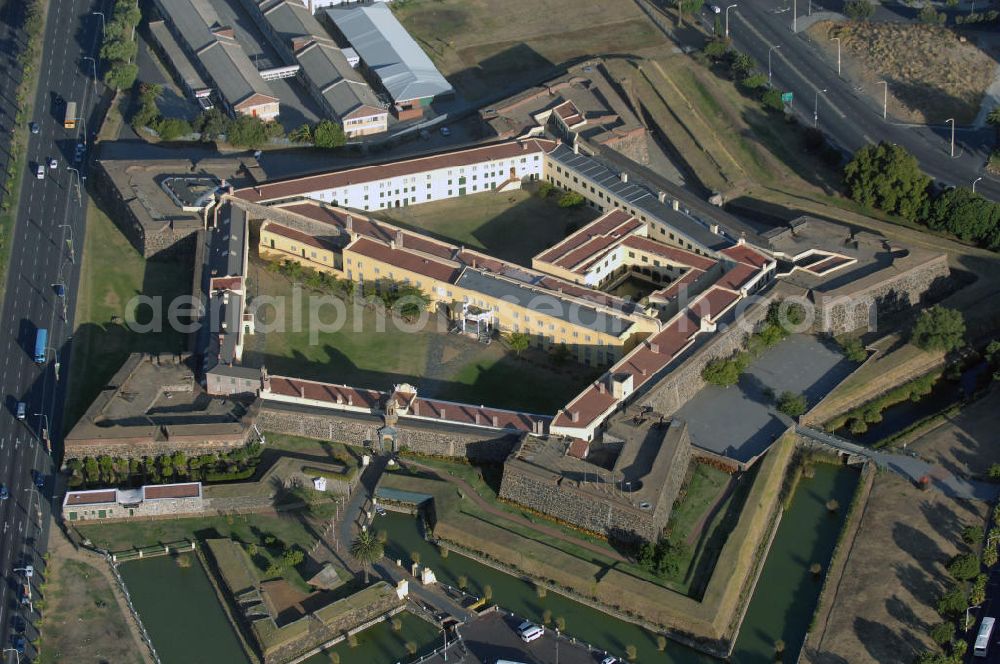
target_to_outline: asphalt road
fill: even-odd
[[[951,125],[930,126],[902,124],[883,118],[883,107],[877,100],[881,87],[867,91],[856,90],[854,83],[838,75],[836,58],[827,56],[806,36],[804,28],[808,0],[798,0],[798,33],[792,33],[792,0],[756,0],[741,3],[729,15],[730,35],[736,48],[751,55],[767,74],[768,53],[771,49],[771,71],[774,88],[794,93],[793,110],[806,125],[816,124],[837,146],[850,153],[866,144],[883,140],[901,145],[916,156],[925,172],[943,184],[970,187],[976,178],[983,178],[976,186],[976,191],[994,200],[1000,200],[1000,180],[987,174],[983,167],[992,147],[994,135],[991,128],[976,130],[957,128],[955,135],[955,158],[951,157]],[[890,5],[879,10],[878,20],[913,20],[913,10],[901,6]],[[814,13],[825,7],[838,12],[842,5],[841,0],[823,0],[812,3]],[[706,9],[705,19],[712,22],[711,9]]]
[[[41,561],[51,520],[52,461],[42,440],[43,428],[51,440],[60,440],[66,375],[69,364],[69,344],[85,228],[86,190],[78,185],[77,173],[86,176],[85,163],[76,164],[77,171],[70,170],[78,137],[85,137],[85,120],[74,130],[63,129],[63,108],[55,97],[78,102],[78,113],[86,118],[92,113],[97,89],[92,78],[93,66],[82,57],[96,55],[101,26],[99,18],[90,14],[104,5],[92,0],[50,1],[33,119],[41,127],[38,135],[30,135],[27,151],[28,159],[14,232],[0,327],[0,388],[4,400],[0,413],[0,482],[9,490],[9,498],[0,502],[0,565],[5,581],[0,588],[0,637],[5,650],[1,662],[14,662],[15,654],[10,648],[11,620],[16,614],[28,619],[27,641],[38,635],[30,623],[39,616],[18,602],[18,584],[25,580],[23,572],[13,572],[27,563],[35,566],[36,574],[30,581],[33,599],[45,570]],[[36,331],[42,327],[49,331],[45,363],[37,364],[33,358]],[[44,180],[35,178],[36,164],[44,164],[50,156],[59,160],[55,171],[46,167]],[[31,471],[40,471],[48,480],[40,493],[34,489]],[[26,402],[27,419],[17,421],[14,410],[18,401]],[[52,285],[60,282],[66,285],[65,302],[56,295]]]

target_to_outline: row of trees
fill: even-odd
[[[848,195],[863,206],[898,215],[908,221],[920,223],[932,229],[950,233],[964,241],[976,243],[994,250],[1000,250],[1000,205],[980,196],[967,187],[957,187],[935,194],[931,179],[922,172],[915,157],[901,146],[881,141],[878,145],[868,145],[858,150],[844,169],[844,179]],[[990,122],[1000,127],[1000,109],[990,113]]]
[[[192,125],[184,118],[162,117],[157,103],[162,94],[162,86],[158,84],[140,83],[139,88],[139,98],[140,106],[133,118],[132,125],[137,128],[148,127],[156,131],[162,141],[172,141],[190,135],[193,131]]]
[[[192,480],[199,481],[217,481],[245,479],[255,472],[262,449],[259,443],[253,442],[243,447],[225,452],[188,456],[182,451],[152,457],[130,458],[113,457],[109,455],[69,459],[66,465],[70,475],[68,483],[71,488],[102,486],[134,486]]]
[[[765,109],[772,111],[782,111],[784,107],[780,91],[769,86],[770,82],[767,75],[759,70],[753,58],[748,54],[732,49],[728,38],[718,36],[706,43],[703,51],[715,64],[725,68],[731,78],[743,92],[760,102]]]
[[[974,550],[956,555],[947,565],[947,570],[952,579],[950,587],[938,600],[935,608],[944,620],[930,628],[930,636],[940,649],[922,653],[917,659],[917,664],[958,664],[963,661],[968,647],[966,633],[976,625],[976,617],[966,612],[970,607],[979,606],[985,601],[989,569],[996,565],[998,560],[997,543],[1000,538],[1000,527],[993,526],[986,537],[986,544],[981,558],[973,551],[983,545],[984,533],[982,526],[974,525],[963,528],[961,535],[963,542]],[[997,523],[1000,518],[1000,505],[993,510],[993,523]]]
[[[335,148],[343,146],[346,142],[346,136],[340,124],[326,119],[313,125],[303,124],[288,134],[288,138],[293,142],[299,144],[310,144],[322,148]]]
[[[201,113],[195,120],[193,124],[193,129],[201,134],[201,142],[213,142],[225,136],[227,143],[236,147],[255,149],[262,147],[273,139],[284,137],[284,131],[281,125],[274,121],[265,121],[257,117],[245,115],[240,115],[235,118],[231,118],[217,107]]]
[[[135,38],[135,31],[142,15],[135,0],[116,0],[110,21],[107,21],[103,27],[104,34],[100,53],[100,57],[107,62],[108,68],[104,76],[105,83],[115,89],[129,89],[134,84],[138,71],[137,65],[133,61],[137,53],[137,44]]]

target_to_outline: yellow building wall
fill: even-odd
[[[292,259],[303,265],[316,270],[336,274],[339,278],[344,276],[343,271],[336,268],[335,252],[329,249],[318,248],[270,231],[267,222],[261,227],[258,251],[261,258],[272,260],[281,260]]]

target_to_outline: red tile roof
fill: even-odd
[[[152,486],[143,486],[144,499],[186,498],[191,497],[196,497],[200,495],[200,483],[189,483],[175,484]]]
[[[580,459],[585,459],[589,452],[589,442],[583,439],[575,438],[571,442],[566,453],[570,456]]]
[[[268,183],[237,190],[234,195],[247,201],[259,202],[306,195],[314,192],[366,182],[377,181],[432,170],[457,167],[497,160],[507,159],[547,152],[555,147],[555,142],[543,139],[529,139],[524,141],[509,141],[486,146],[448,152],[412,159],[323,173]]]
[[[720,253],[735,261],[748,264],[756,268],[760,268],[766,265],[771,259],[756,251],[746,244],[741,245],[736,245],[723,249]]]
[[[689,287],[693,283],[706,272],[696,268],[690,268],[678,279],[665,288],[652,292],[649,297],[651,301],[665,301],[670,300],[678,296],[683,288]]]
[[[117,500],[117,491],[113,489],[102,491],[91,491],[71,492],[67,493],[66,501],[66,505],[86,505],[115,503]]]
[[[734,304],[740,299],[740,294],[717,286],[713,286],[691,303],[690,310],[700,317],[716,319],[723,314]]]
[[[406,248],[394,247],[387,246],[366,238],[359,238],[345,248],[345,253],[349,252],[381,261],[389,265],[444,282],[452,283],[461,271],[459,267],[428,258]]]
[[[278,376],[271,376],[269,380],[271,393],[280,395],[338,404],[374,409],[379,407],[385,395],[383,392],[356,388],[351,387]]]
[[[235,277],[215,277],[211,279],[210,286],[210,290],[214,291],[223,290],[242,290],[243,278],[238,276],[237,276]]]
[[[262,229],[312,247],[329,250],[335,249],[335,245],[313,235],[282,225],[270,221],[265,223]]]
[[[535,432],[537,426],[541,426],[541,432],[547,433],[550,417],[519,412],[417,397],[411,405],[409,414],[418,417],[438,420],[450,423],[484,426],[505,429],[511,429],[528,432]]]
[[[738,291],[758,273],[757,269],[744,263],[738,263],[721,277],[716,285],[735,291]]]
[[[653,255],[657,255],[674,263],[698,268],[702,270],[707,270],[714,266],[716,261],[708,257],[703,256],[659,242],[649,238],[634,235],[625,239],[621,244]]]
[[[581,257],[565,265],[567,256],[575,254],[577,249],[588,245],[601,238],[606,239],[604,245],[609,244],[623,237],[628,233],[643,225],[622,209],[614,209],[586,225],[549,249],[537,256],[538,260],[568,267],[580,262]],[[589,253],[597,252],[602,247],[598,246]]]

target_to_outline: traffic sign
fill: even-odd
[[[783,92],[781,95],[781,101],[784,103],[792,103],[793,99],[793,92]]]

